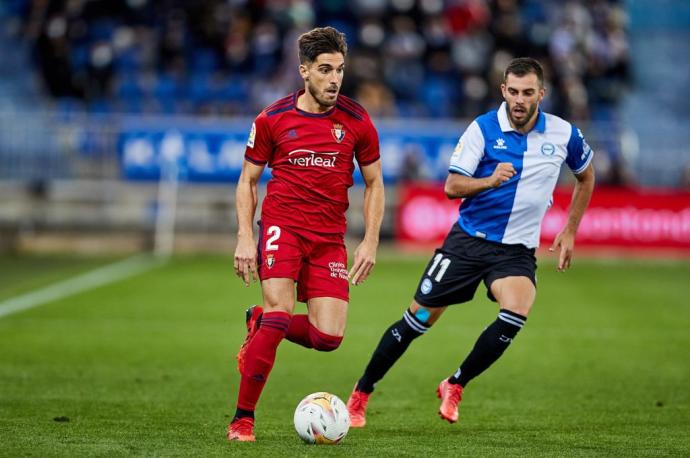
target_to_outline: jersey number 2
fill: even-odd
[[[434,258],[432,265],[426,274],[431,277],[436,269],[440,265],[441,266],[438,272],[434,278],[435,282],[440,282],[451,262],[450,258],[443,258],[443,254],[439,253]]]
[[[274,251],[279,249],[278,245],[274,243],[281,235],[281,229],[277,226],[271,226],[267,229],[267,233],[270,237],[267,239],[265,247],[266,251]]]

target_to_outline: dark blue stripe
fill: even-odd
[[[289,324],[291,320],[291,318],[274,317],[270,316],[265,316],[265,314],[262,318],[262,322],[276,322]]]
[[[339,98],[339,100],[344,100],[349,102],[355,105],[362,107],[362,105],[360,104],[354,99],[348,96],[341,94]]]
[[[271,111],[278,108],[285,106],[286,104],[290,104],[293,102],[291,97],[290,99],[285,99],[285,100],[274,103],[265,109],[265,111]]]
[[[353,117],[359,120],[363,120],[363,118],[362,117],[341,104],[337,104],[336,107]]]
[[[264,109],[267,114],[292,105],[292,101],[287,101],[287,102],[269,107],[270,108]]]
[[[289,318],[284,318],[268,316],[265,316],[261,317],[261,322],[272,323],[286,324],[290,324],[291,319]]]
[[[269,117],[283,112],[291,110],[293,108],[293,104],[291,103],[287,106],[282,108],[267,112],[267,116],[269,116]]]
[[[341,96],[337,101],[345,104],[351,109],[356,112],[359,112],[362,116],[367,111],[358,103],[353,100],[343,96]]]
[[[265,109],[266,111],[271,110],[278,107],[279,106],[292,101],[293,99],[293,94],[284,97],[276,101],[270,105]]]
[[[274,322],[262,319],[261,324],[262,326],[267,325],[269,325],[275,327],[288,327],[289,325],[289,321],[287,322]]]
[[[256,165],[264,165],[268,162],[266,161],[262,161],[254,159],[245,154],[245,159],[250,162]]]
[[[266,327],[269,328],[275,329],[282,332],[286,332],[288,328],[288,325],[280,326],[273,325],[269,323],[267,323],[262,320],[261,325],[262,328]]]
[[[262,320],[277,321],[290,322],[292,318],[288,317],[272,316],[269,311],[269,314],[264,314]]]

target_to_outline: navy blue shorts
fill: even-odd
[[[536,285],[536,264],[535,249],[528,248],[523,245],[506,245],[467,235],[456,222],[447,236],[442,246],[435,251],[420,280],[414,297],[416,302],[424,306],[432,308],[467,302],[473,298],[479,284],[483,280],[486,286],[488,296],[492,301],[496,300],[491,293],[490,286],[494,280],[511,276],[526,276]]]

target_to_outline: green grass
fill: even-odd
[[[80,274],[91,270],[114,260],[114,258],[71,257],[60,255],[45,257],[28,256],[20,257],[0,257],[0,301],[53,283],[59,280]]]
[[[0,319],[0,455],[9,456],[432,456],[623,456],[669,456],[690,454],[690,357],[690,262],[604,262],[579,260],[570,272],[558,275],[547,261],[539,269],[539,294],[528,324],[501,360],[466,389],[458,424],[450,425],[437,419],[435,385],[457,367],[483,328],[495,318],[497,308],[484,297],[483,286],[472,303],[452,308],[426,336],[418,340],[381,383],[371,398],[367,428],[351,431],[342,444],[334,447],[303,445],[292,429],[292,412],[300,398],[313,391],[331,391],[346,399],[384,329],[400,316],[409,302],[426,258],[382,258],[368,283],[353,289],[346,339],[336,353],[318,353],[284,342],[257,412],[257,444],[226,443],[225,430],[234,408],[239,379],[234,366],[234,353],[244,337],[243,310],[261,296],[257,285],[245,289],[233,275],[231,259],[222,257],[185,257],[133,278]],[[0,299],[109,261],[36,258],[0,260]]]

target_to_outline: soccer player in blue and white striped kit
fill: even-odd
[[[402,318],[385,331],[362,376],[358,381],[347,403],[353,427],[364,427],[367,404],[375,386],[416,338],[424,334],[440,317],[449,305],[471,301],[481,280],[485,283],[489,298],[499,304],[498,317],[480,335],[473,348],[455,372],[438,385],[437,394],[441,401],[439,412],[440,417],[454,424],[458,419],[458,405],[469,382],[484,371],[500,357],[524,325],[536,295],[536,259],[534,254],[539,242],[541,222],[549,206],[562,164],[566,163],[577,179],[566,224],[549,250],[560,250],[557,271],[564,271],[570,266],[576,232],[594,189],[593,152],[578,129],[567,121],[538,109],[545,93],[542,66],[532,58],[518,58],[511,61],[505,71],[501,90],[505,101],[499,108],[476,118],[462,135],[451,157],[445,192],[450,199],[463,198],[458,218],[441,247],[437,249],[421,277],[414,299]]]

